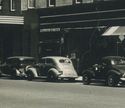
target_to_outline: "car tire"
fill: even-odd
[[[2,77],[2,74],[0,70],[0,77]]]
[[[91,81],[90,75],[86,74],[83,74],[82,79],[84,85],[89,85]]]
[[[118,79],[116,75],[112,74],[110,74],[109,76],[108,74],[107,82],[106,82],[109,87],[112,87],[117,86],[118,83]]]
[[[54,82],[58,80],[58,79],[54,73],[48,73],[47,78],[48,81],[50,81]]]
[[[31,71],[27,71],[27,79],[28,81],[32,81],[34,79],[34,75]]]

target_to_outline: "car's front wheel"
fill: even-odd
[[[33,80],[35,76],[34,75],[31,71],[28,71],[27,74],[27,80],[32,81]]]
[[[91,81],[91,79],[89,75],[87,74],[83,74],[82,79],[84,85],[89,85]]]
[[[118,79],[116,75],[112,74],[108,75],[107,81],[107,85],[111,87],[117,86],[118,82]]]

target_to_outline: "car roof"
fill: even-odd
[[[13,56],[11,57],[6,58],[9,59],[17,59],[21,60],[28,59],[34,59],[34,57],[24,56]]]
[[[125,57],[119,56],[107,56],[105,57],[101,58],[103,59],[125,59]]]
[[[40,58],[42,59],[46,59],[47,58],[59,60],[60,59],[69,59],[67,57],[57,56],[48,56]]]

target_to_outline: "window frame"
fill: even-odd
[[[55,7],[56,5],[56,0],[54,0],[54,4],[51,4],[51,0],[48,0],[47,3],[47,7]]]
[[[28,4],[28,9],[36,8],[35,7],[35,5],[36,1],[34,0],[33,3],[34,6],[30,6],[30,1],[28,0],[27,4],[28,2],[27,6]]]
[[[81,4],[82,2],[82,0],[81,1],[75,0],[75,4]]]
[[[15,3],[15,7],[13,3],[14,2],[16,2],[14,0],[10,0],[10,11],[16,11],[16,5]]]

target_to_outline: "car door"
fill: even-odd
[[[41,58],[38,63],[39,71],[40,76],[44,76],[45,74],[45,58]]]
[[[98,65],[96,70],[95,68],[95,73],[96,79],[105,79],[105,78],[107,71],[107,62],[109,61],[101,61],[99,65]]]
[[[3,65],[3,69],[2,70],[4,74],[12,75],[12,70],[13,60],[11,59],[7,59],[5,63]]]
[[[45,69],[44,67],[45,72],[49,72],[48,71],[49,69],[54,67],[55,69],[56,67],[56,65],[53,59],[51,58],[46,58],[45,63]],[[46,73],[46,74],[47,74],[48,73]]]

